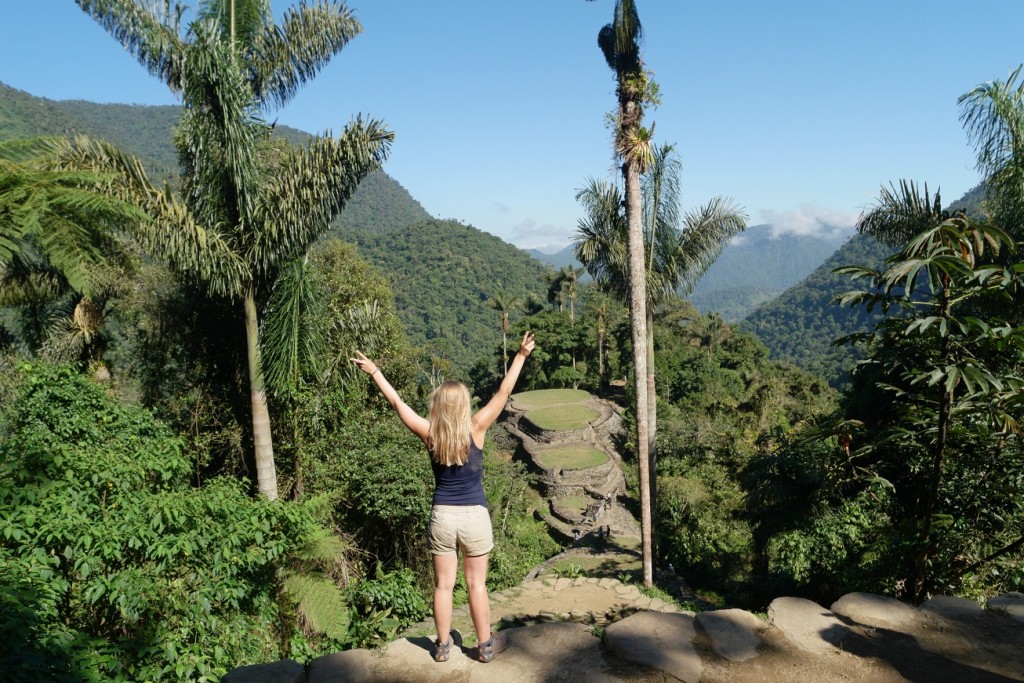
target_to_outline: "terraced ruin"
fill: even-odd
[[[622,505],[625,487],[621,460],[614,443],[621,433],[621,419],[612,404],[583,391],[562,389],[525,392],[513,395],[503,425],[518,441],[516,457],[526,462],[538,476],[540,492],[548,501],[548,510],[538,510],[536,514],[550,526],[554,535],[565,542],[612,540],[623,550],[635,549],[641,533],[636,520]]]

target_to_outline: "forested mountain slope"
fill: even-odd
[[[830,303],[833,298],[856,287],[849,278],[831,272],[840,266],[856,264],[874,268],[879,267],[891,251],[872,238],[858,234],[852,238],[801,282],[787,290],[775,299],[760,306],[740,324],[741,329],[754,333],[768,348],[773,358],[788,361],[824,377],[834,386],[841,385],[858,357],[851,347],[832,347],[831,342],[842,336],[867,329],[878,317],[868,315],[863,307],[855,308],[842,307]]]
[[[749,227],[727,247],[699,282],[690,298],[700,312],[717,311],[726,321],[736,322],[752,312],[759,304],[770,301],[809,275],[850,236],[852,227],[821,236],[789,233],[778,234],[775,225],[758,225]]]
[[[465,371],[479,359],[490,355],[500,342],[499,314],[487,305],[487,300],[499,291],[524,300],[530,291],[542,298],[544,265],[519,249],[473,227],[449,221],[432,220],[426,210],[401,185],[381,170],[366,177],[336,222],[331,234],[358,245],[363,257],[388,274],[392,280],[399,311],[414,344],[427,344],[440,357],[452,359],[457,371]],[[161,180],[172,176],[178,160],[171,138],[181,107],[90,103],[83,101],[54,101],[33,96],[0,83],[0,140],[77,132],[107,140],[140,157],[153,177]],[[310,134],[280,125],[273,132],[296,145],[309,140]]]
[[[829,303],[833,298],[859,286],[848,277],[834,274],[833,269],[848,265],[859,265],[878,269],[893,250],[864,235],[856,235],[843,245],[805,279],[776,298],[757,307],[741,324],[741,328],[757,335],[769,349],[774,358],[788,361],[823,376],[834,386],[841,386],[860,354],[850,346],[836,347],[830,346],[835,339],[868,329],[880,318],[878,314],[869,315],[863,307],[853,309]],[[947,206],[951,210],[963,210],[974,216],[980,216],[985,187],[978,185]]]
[[[15,89],[0,82],[0,139],[11,139],[26,138],[44,135],[61,134],[76,127],[76,122],[54,101],[35,97],[23,91]]]
[[[333,232],[341,239],[357,244],[363,257],[391,275],[398,313],[406,324],[408,333],[414,342],[426,342],[432,353],[451,360],[460,371],[465,371],[479,359],[491,356],[501,342],[500,313],[489,306],[487,300],[499,293],[525,301],[530,293],[542,298],[546,290],[543,275],[549,268],[524,252],[496,237],[456,221],[428,219],[394,230],[380,231],[350,229],[347,224]]]
[[[770,301],[806,277],[838,248],[850,235],[852,228],[836,231],[826,236],[798,235],[793,233],[777,234],[775,226],[765,224],[749,227],[726,248],[700,281],[689,298],[701,312],[718,312],[727,322],[737,322],[752,312],[758,305]],[[568,265],[579,267],[571,245],[556,253],[547,253],[534,249],[526,251],[543,262],[558,268]]]

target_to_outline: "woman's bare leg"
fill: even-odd
[[[435,576],[435,584],[433,602],[434,619],[439,643],[447,642],[451,628],[453,604],[453,591],[456,579],[458,564],[457,555],[435,555],[433,557]]]
[[[486,587],[486,580],[489,554],[472,557],[464,557],[464,570],[471,616],[479,643],[485,642],[491,637],[489,599]]]

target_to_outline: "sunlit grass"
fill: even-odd
[[[553,502],[556,508],[573,516],[580,516],[594,499],[587,496],[580,496],[568,496],[555,499]]]
[[[585,427],[589,423],[600,416],[595,410],[580,404],[568,404],[539,409],[532,409],[528,411],[527,418],[534,424],[541,429],[553,431],[580,429]]]
[[[587,392],[582,390],[564,389],[547,389],[517,393],[512,396],[518,407],[528,411],[540,408],[545,408],[557,405],[571,403],[579,403],[587,401],[592,396]]]
[[[608,460],[607,454],[595,448],[588,446],[570,446],[548,449],[537,455],[541,465],[548,469],[579,469],[593,467],[602,464]]]

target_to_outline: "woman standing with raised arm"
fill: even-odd
[[[374,362],[358,351],[352,361],[372,378],[407,428],[424,442],[431,457],[435,486],[428,532],[428,540],[433,558],[435,581],[433,605],[437,635],[433,657],[438,662],[447,662],[453,641],[451,636],[452,596],[458,569],[458,553],[461,549],[471,615],[478,640],[478,657],[481,662],[489,662],[508,646],[507,634],[491,632],[489,600],[486,585],[488,558],[493,546],[493,534],[482,483],[483,465],[482,447],[487,430],[500,414],[512,392],[526,359],[534,348],[534,335],[528,331],[524,335],[520,347],[496,393],[488,403],[475,414],[471,414],[469,390],[460,382],[448,381],[437,387],[432,394],[427,419],[420,416],[404,402]]]

